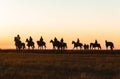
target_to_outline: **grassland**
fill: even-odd
[[[0,50],[0,79],[120,79],[120,50],[110,51],[100,50],[102,51],[94,50],[85,50],[87,51],[81,50],[83,51],[75,50],[77,51],[69,50],[64,51],[50,50],[32,50],[34,51],[28,50],[23,51],[7,50]]]

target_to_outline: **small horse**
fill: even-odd
[[[101,45],[97,43],[90,43],[90,49],[91,49],[98,47],[96,48],[101,49]]]
[[[33,49],[35,48],[34,43],[33,41],[29,41],[27,38],[26,40],[28,48],[29,50],[31,46],[32,50]]]
[[[72,45],[73,43],[74,45],[73,49],[76,48],[80,47],[81,50],[83,45],[82,43],[77,43],[74,41],[72,41]]]
[[[84,46],[84,50],[88,50],[89,49],[89,45],[88,44],[84,44],[83,48]]]
[[[43,46],[46,50],[46,43],[44,41],[40,42],[42,41],[37,41],[38,46],[38,50],[39,48],[42,49],[43,49]]]
[[[106,39],[105,42],[106,48],[107,50],[109,46],[111,50],[113,50],[114,46],[113,42],[108,42]]]
[[[18,49],[19,50],[23,49],[24,51],[25,47],[25,43],[22,43],[19,39],[18,41],[16,37],[14,38],[16,49],[17,50]]]

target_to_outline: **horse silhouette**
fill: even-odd
[[[51,42],[53,46],[53,49],[57,49],[55,48],[59,49],[60,47],[57,43],[52,40],[50,40],[50,44]]]
[[[39,49],[43,49],[43,46],[46,50],[46,43],[43,41],[37,41],[38,49],[41,48]]]
[[[99,49],[101,49],[101,45],[98,43],[90,43],[90,49],[95,49],[97,47]]]
[[[62,42],[58,41],[54,42],[56,41],[50,40],[50,44],[51,42],[53,46],[53,49],[57,49],[56,48],[59,50],[59,49],[63,50],[67,48],[67,43]]]
[[[28,48],[29,50],[31,46],[32,50],[33,49],[35,48],[34,43],[34,42],[27,39],[26,40]]]
[[[84,46],[84,50],[88,50],[89,49],[89,45],[88,44],[84,44],[83,48]]]
[[[62,50],[67,49],[67,43],[62,42],[58,42],[60,43],[60,47]]]
[[[83,45],[82,43],[78,43],[74,41],[72,41],[72,44],[74,44],[73,50],[75,47],[77,49],[79,46],[81,50]]]
[[[106,39],[105,42],[106,48],[107,50],[109,46],[111,50],[113,50],[114,46],[113,42],[108,42]]]
[[[19,40],[17,40],[17,37],[14,38],[16,49],[17,50],[25,49],[25,43],[24,43]]]

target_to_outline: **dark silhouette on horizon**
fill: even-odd
[[[17,50],[25,49],[25,43],[21,42],[21,40],[19,39],[21,39],[19,35],[19,34],[15,37],[14,38],[16,49]]]
[[[46,44],[43,40],[43,37],[41,36],[39,41],[37,41],[38,49],[41,48],[39,49],[43,49],[43,46],[46,50]]]
[[[84,46],[83,44],[84,50],[88,50],[89,49],[89,45],[88,44],[84,44]]]
[[[33,40],[31,36],[30,35],[29,39],[27,38],[26,40],[28,48],[29,50],[31,46],[32,50],[33,49],[35,48]]]
[[[105,40],[105,45],[107,50],[109,46],[112,51],[114,47],[114,46],[113,42],[108,42],[110,41]]]
[[[50,40],[50,44],[51,42],[53,46],[53,49],[56,49],[56,47],[59,51],[59,49],[63,50],[67,49],[67,43],[65,43],[62,37],[60,41],[59,42],[55,36],[54,41],[52,40]]]
[[[101,45],[96,41],[98,40],[95,40],[95,43],[90,43],[90,49],[95,49],[97,47],[99,49],[101,49]]]
[[[75,48],[78,49],[78,48],[86,50],[92,49],[91,50],[93,49],[100,50],[102,49],[100,43],[96,40],[93,42],[89,44],[84,43],[84,44],[81,43],[79,39],[78,37],[76,41],[72,41],[73,47],[74,50]],[[33,39],[30,35],[29,39],[28,37],[25,42],[27,42],[26,46],[25,43],[21,41],[21,38],[19,34],[18,35],[14,37],[15,47],[16,45],[16,50],[20,50],[23,49],[23,51],[26,47],[27,45],[28,49],[32,49],[30,48],[34,49],[35,47],[35,42],[34,44]],[[53,47],[53,49],[63,50],[67,49],[67,43],[63,41],[65,40],[62,38],[59,40],[55,37],[53,41],[51,38],[50,43],[52,43]],[[42,35],[39,40],[36,41],[37,46],[38,44],[38,49],[46,49],[46,43],[43,38]],[[109,50],[113,50],[114,46],[114,43],[110,41],[105,40],[105,42],[106,50],[111,49]]]
[[[73,50],[74,49],[76,49],[74,48],[78,49],[78,46],[81,50],[83,46],[83,44],[79,42],[79,39],[77,39],[77,42],[73,41],[72,40],[72,44],[74,44]]]

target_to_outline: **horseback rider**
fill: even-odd
[[[30,43],[31,42],[33,42],[33,40],[31,36],[29,38]]]
[[[97,40],[95,40],[95,44],[98,44]]]
[[[62,37],[61,39],[61,43],[65,42],[64,41]]]
[[[20,42],[21,37],[20,39],[19,33],[16,38],[18,42],[19,40]]]
[[[54,38],[54,42],[57,42],[58,41],[56,37]]]
[[[77,40],[77,44],[81,43],[80,42],[79,37]]]
[[[40,42],[43,42],[43,39],[41,35]]]

